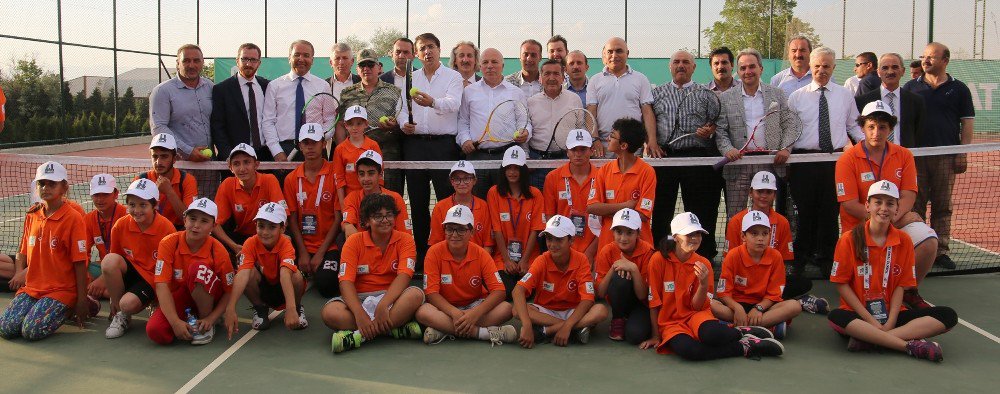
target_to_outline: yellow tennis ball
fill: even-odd
[[[382,116],[379,118],[379,122],[382,123],[387,123],[388,121],[388,116]]]
[[[420,92],[418,88],[414,87],[411,87],[410,91],[409,89],[410,96],[415,96],[416,94]]]
[[[213,156],[213,152],[210,148],[206,148],[202,150],[201,149],[201,154],[207,158],[211,158]]]
[[[518,130],[514,132],[514,138],[520,138],[522,134],[523,131],[522,130]]]

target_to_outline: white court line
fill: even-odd
[[[993,341],[998,344],[1000,344],[1000,338],[985,330],[963,319],[959,318],[958,321],[960,324],[981,335]],[[934,305],[928,302],[929,305],[934,306]]]
[[[990,254],[994,256],[1000,257],[1000,253],[995,252],[984,248],[974,244],[963,241],[962,240],[953,238],[952,241],[956,241],[962,244],[985,253]]]
[[[244,345],[252,339],[259,331],[251,328],[247,333],[203,369],[183,386],[175,392],[177,394],[187,394],[202,381]],[[267,317],[271,320],[273,320],[284,311],[274,311]],[[223,332],[218,333],[223,335]]]

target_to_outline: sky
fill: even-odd
[[[698,50],[708,52],[707,39],[698,31],[717,21],[725,0],[629,0],[626,14],[625,0],[590,1],[482,0],[482,29],[478,29],[478,0],[410,0],[410,37],[428,31],[436,33],[447,49],[460,40],[478,41],[481,47],[495,47],[509,57],[515,57],[520,41],[529,37],[544,42],[554,30],[568,39],[571,49],[579,49],[595,57],[606,38],[627,35],[632,57],[662,58],[679,49]],[[299,1],[269,0],[266,42],[263,21],[264,1],[200,0],[200,11],[195,0],[161,1],[163,36],[157,40],[157,0],[118,0],[117,47],[132,50],[172,53],[183,43],[198,42],[208,57],[233,57],[235,49],[243,42],[254,42],[266,47],[268,57],[284,57],[289,42],[303,37],[317,45],[317,56],[326,56],[335,40],[352,34],[366,40],[378,26],[406,31],[406,0],[380,0],[373,10],[371,0]],[[898,52],[909,59],[912,49],[918,57],[927,38],[928,0],[847,0],[847,20],[842,20],[844,0],[800,0],[794,14],[814,27],[822,42],[842,54]],[[62,0],[64,42],[110,47],[115,44],[113,0]],[[58,37],[55,0],[0,0],[0,35],[22,36],[55,41]],[[955,58],[972,58],[975,27],[973,0],[937,1],[934,39],[949,45]],[[64,46],[64,61],[66,80],[83,75],[111,76],[115,72],[111,51]],[[7,73],[13,60],[33,55],[47,69],[58,70],[58,45],[0,38],[0,72]],[[989,2],[985,15],[985,59],[1000,59],[1000,27],[997,20],[998,2]],[[119,73],[137,67],[157,67],[157,56],[119,52]],[[872,10],[881,10],[887,24],[871,18]],[[173,69],[173,58],[164,58],[168,68]],[[846,38],[841,32],[846,25]]]

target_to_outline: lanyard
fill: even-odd
[[[572,210],[573,202],[572,195],[572,191],[570,187],[569,177],[564,177],[565,190],[567,194],[567,204]],[[596,178],[591,178],[590,184],[590,188],[592,189]]]
[[[889,146],[887,142],[885,149],[881,158],[878,165],[879,171],[876,173],[872,165],[868,150],[866,146],[862,142],[862,148],[865,154],[866,158],[866,162],[868,165],[870,170],[875,177],[876,182],[881,180],[881,172],[883,168],[883,164],[885,159],[888,154]]]
[[[513,210],[512,204],[509,196],[507,199],[509,210],[512,216],[513,216],[511,220],[513,232],[512,231],[512,236],[516,236],[517,231],[519,222],[521,217],[521,213],[523,212],[523,207],[524,199],[522,198],[519,203],[519,207],[518,212],[515,217]]]
[[[112,225],[113,227],[114,212],[112,214],[111,220],[107,221],[107,226],[103,225],[100,216],[100,212],[95,216],[95,220],[102,237],[102,240],[105,246],[105,250],[108,250],[110,248],[111,230]],[[113,210],[117,212],[117,207]]]
[[[888,281],[891,269],[892,251],[893,248],[891,246],[886,249],[884,268],[883,270],[882,289],[883,296],[885,295],[888,285]],[[870,288],[870,278],[872,271],[872,267],[869,260],[868,248],[866,245],[865,250],[866,260],[864,278],[864,287],[867,297],[867,292]]]
[[[317,189],[315,202],[315,206],[318,210],[319,205],[320,205],[323,186],[325,181],[325,174],[320,176],[320,178]],[[298,190],[297,199],[300,206],[304,204],[306,199],[306,195],[303,191],[302,180],[301,176],[298,180]]]

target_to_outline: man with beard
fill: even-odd
[[[243,143],[252,146],[259,161],[269,161],[273,159],[270,152],[262,143],[263,139],[260,132],[262,119],[264,96],[269,80],[256,74],[261,62],[261,49],[253,43],[246,43],[239,47],[236,60],[238,73],[214,86],[213,91],[213,106],[211,118],[212,139],[218,152],[218,160],[225,161],[236,145]]]

